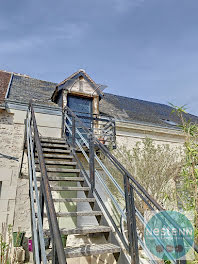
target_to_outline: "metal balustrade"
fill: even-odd
[[[63,134],[70,145],[71,145],[74,156],[83,174],[90,184],[94,195],[97,199],[107,217],[115,231],[118,238],[129,255],[129,262],[136,264],[140,263],[139,250],[141,247],[150,263],[158,263],[143,242],[143,236],[144,230],[150,231],[153,237],[162,247],[167,258],[173,263],[186,263],[186,259],[180,260],[175,260],[164,245],[162,240],[155,235],[145,221],[144,216],[145,211],[161,212],[166,221],[165,221],[159,216],[157,216],[163,225],[167,227],[171,225],[178,230],[180,228],[173,218],[172,219],[157,201],[151,197],[148,193],[124,167],[100,141],[94,134],[67,106],[63,111],[64,117],[63,116],[64,122]],[[99,192],[96,182],[99,182],[99,185],[110,199],[111,203],[119,216],[120,221],[119,222],[113,218],[111,213],[108,207],[103,200],[103,198]],[[118,174],[119,174],[122,181],[121,187],[112,175],[112,170]],[[76,150],[77,148],[86,160],[82,163]],[[95,149],[99,149],[103,156],[102,160],[98,154],[96,154]],[[110,189],[110,185],[114,187],[118,196],[118,198]],[[183,237],[183,243],[191,244],[190,243],[187,238]],[[198,247],[193,243],[193,250],[198,253]],[[85,161],[89,165],[89,170],[85,169]],[[108,180],[105,181],[105,176]],[[68,140],[69,138],[73,140]]]
[[[104,115],[95,114],[91,114],[87,113],[88,114],[78,112],[74,112],[74,113],[78,118],[78,119],[82,120],[83,124],[89,131],[93,133],[96,138],[104,145],[108,147],[115,148],[116,148],[116,130],[115,121],[112,117]],[[88,132],[84,132],[84,130],[78,126],[79,131],[81,131],[81,133],[85,138],[87,133]],[[70,115],[69,111],[67,115]],[[63,122],[64,124],[64,119]]]
[[[31,101],[27,112],[25,133],[24,148],[25,150],[25,144],[27,147],[27,152],[28,160],[30,193],[31,215],[32,237],[33,245],[33,249],[34,263],[38,264],[42,263],[47,264],[47,260],[45,246],[43,230],[44,206],[46,207],[47,217],[49,225],[50,231],[50,235],[52,242],[52,264],[66,264],[66,259],[59,228],[56,215],[50,187],[44,158],[40,140],[33,105]],[[41,175],[39,191],[37,185],[36,171],[35,158],[35,153],[37,153]]]
[[[163,249],[165,256],[169,259],[171,263],[186,263],[186,259],[180,260],[174,259],[163,242],[149,227],[144,217],[144,213],[148,211],[161,212],[161,216],[157,216],[162,225],[167,227],[173,226],[177,231],[181,228],[178,224],[148,193],[112,154],[109,150],[103,143],[94,130],[87,126],[76,114],[66,107],[63,112],[63,129],[62,134],[66,139],[72,150],[73,155],[76,160],[81,171],[91,189],[93,194],[101,208],[107,221],[112,227],[118,241],[125,253],[127,259],[129,263],[138,264],[141,262],[141,257],[140,250],[143,250],[146,257],[149,262],[154,264],[158,262],[147,248],[143,240],[144,232],[147,230]],[[30,195],[32,235],[33,241],[34,264],[47,263],[47,259],[44,240],[43,227],[44,207],[45,205],[50,231],[50,236],[52,240],[52,264],[67,264],[56,215],[44,158],[37,126],[33,105],[30,101],[26,119],[24,147],[26,146],[28,159]],[[35,153],[37,153],[41,175],[40,180],[40,188],[38,188],[37,183],[35,160]],[[182,243],[191,244],[187,237],[182,237]],[[192,249],[198,253],[198,249],[197,245],[193,244]],[[93,118],[93,122],[100,121]],[[85,157],[82,163],[81,156]],[[119,181],[115,179],[114,174]]]

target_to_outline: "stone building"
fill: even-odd
[[[146,137],[151,137],[156,143],[168,143],[174,146],[182,145],[184,141],[183,135],[176,125],[179,123],[177,116],[171,114],[172,108],[166,105],[120,96],[103,92],[100,85],[97,85],[84,70],[80,70],[63,81],[59,84],[35,79],[29,76],[15,73],[11,73],[4,71],[0,71],[0,223],[4,222],[13,225],[17,230],[18,226],[28,233],[30,233],[30,214],[29,193],[28,180],[19,177],[19,173],[22,155],[24,139],[24,123],[29,102],[31,98],[34,103],[37,121],[40,135],[46,137],[61,138],[62,120],[62,109],[67,105],[73,110],[77,109],[77,112],[89,112],[90,115],[101,115],[104,117],[111,117],[115,124],[115,147],[123,143],[128,148],[132,148],[136,142]],[[187,115],[191,120],[197,122],[198,118],[192,115]]]

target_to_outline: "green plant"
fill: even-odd
[[[167,201],[175,201],[174,206],[176,206],[176,182],[181,172],[183,165],[183,154],[181,148],[171,148],[169,144],[155,144],[153,140],[149,138],[146,138],[141,141],[137,142],[133,148],[129,149],[124,145],[119,146],[116,150],[112,150],[114,155],[131,174],[149,193],[152,196],[163,206],[167,204]],[[105,164],[121,187],[123,188],[123,178],[116,168],[112,167],[106,158]],[[119,195],[116,189],[111,185],[111,190],[115,196]],[[171,185],[171,192],[170,190],[169,185]]]
[[[178,194],[180,199],[181,207],[185,210],[192,210],[194,213],[194,218],[195,238],[195,242],[198,243],[198,125],[190,120],[186,120],[185,116],[186,112],[186,108],[184,106],[180,107],[175,106],[171,105],[173,107],[173,111],[178,115],[181,121],[180,127],[184,133],[185,139],[184,147],[185,155],[185,162],[182,171],[181,179],[180,184],[180,191]]]
[[[12,225],[8,225],[8,226],[4,223],[2,223],[2,233],[0,233],[0,263],[3,264],[10,264],[11,262],[11,254],[12,236]]]
[[[167,209],[175,209],[177,206],[176,183],[181,173],[183,165],[183,155],[182,150],[178,147],[172,148],[167,144],[155,144],[153,140],[149,138],[146,138],[141,141],[137,142],[131,150],[124,145],[118,146],[116,150],[110,150],[113,154],[120,162],[142,186],[146,189],[148,193],[164,207]],[[119,171],[108,159],[101,155],[104,163],[121,188],[124,189],[123,182],[123,176]],[[109,178],[103,175],[103,179],[114,196],[123,209],[125,208],[125,201],[115,186],[114,186]],[[135,203],[136,207],[141,214],[144,215],[145,211],[150,211],[150,209],[146,203],[134,192]],[[140,221],[137,221],[138,234],[143,238],[144,227]],[[116,220],[118,224],[120,213],[116,210],[112,210]]]

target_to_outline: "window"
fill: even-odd
[[[177,123],[168,119],[162,119],[165,123],[176,126],[179,125]]]

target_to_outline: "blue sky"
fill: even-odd
[[[106,92],[167,104],[169,101],[179,106],[187,103],[189,112],[198,115],[198,7],[198,0],[192,0],[80,0],[67,1],[63,0],[17,0],[2,0],[0,11],[0,69],[27,74],[33,77],[54,82],[60,82],[69,75],[81,68],[85,69],[96,82],[108,85]]]

